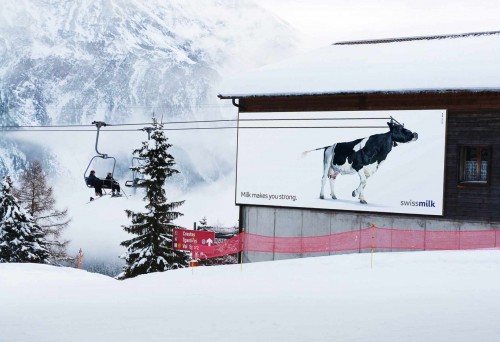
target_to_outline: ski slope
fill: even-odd
[[[373,257],[373,268],[370,254],[354,254],[271,262],[178,270],[147,275],[123,281],[74,269],[30,264],[0,264],[0,341],[205,341],[230,342],[281,341],[376,341],[393,342],[468,341],[495,342],[500,340],[500,250],[463,251],[376,253]]]

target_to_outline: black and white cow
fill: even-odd
[[[324,149],[323,174],[321,185],[320,198],[324,200],[324,188],[327,177],[330,181],[331,193],[331,198],[336,199],[334,191],[334,183],[337,176],[347,174],[358,174],[360,179],[360,184],[352,193],[353,198],[357,196],[362,204],[367,204],[366,200],[364,196],[364,189],[368,178],[375,173],[381,164],[387,157],[391,151],[393,146],[397,146],[397,143],[405,143],[418,140],[418,134],[405,129],[403,125],[392,121],[387,123],[390,129],[388,133],[378,134],[348,142],[336,143],[332,145],[304,152],[306,153],[318,150]]]

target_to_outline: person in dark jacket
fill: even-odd
[[[87,177],[87,182],[90,186],[94,187],[96,196],[101,196],[103,195],[102,190],[103,181],[97,177],[96,177],[94,169],[93,171],[92,169],[88,178]]]
[[[104,181],[106,186],[112,189],[112,196],[121,196],[120,191],[120,186],[118,182],[114,180],[114,179],[111,172],[109,172],[106,177]]]

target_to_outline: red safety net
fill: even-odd
[[[407,230],[392,228],[369,227],[362,229],[321,236],[293,237],[277,237],[243,233],[236,236],[212,247],[200,247],[198,255],[200,259],[218,257],[243,251],[250,252],[273,253],[285,253],[296,254],[350,251],[377,250],[455,250],[500,248],[500,230],[450,231]]]

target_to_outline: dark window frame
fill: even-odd
[[[473,186],[483,187],[490,186],[491,182],[492,158],[492,146],[488,144],[459,144],[458,147],[458,185],[461,187],[475,187]],[[465,176],[466,168],[465,164],[466,162],[465,157],[466,150],[471,148],[480,149],[486,149],[488,158],[487,162],[486,171],[486,176],[484,181],[480,180],[465,180]],[[483,160],[481,158],[481,153],[475,152],[478,157],[476,167],[478,167]],[[478,168],[476,173],[480,175],[480,168]]]

